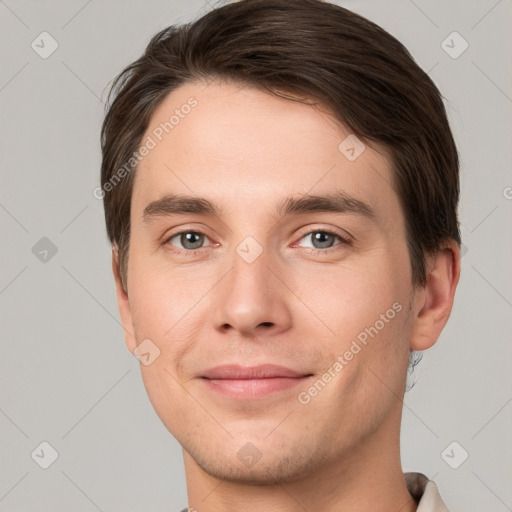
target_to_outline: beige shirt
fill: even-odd
[[[404,474],[408,491],[418,502],[417,512],[449,512],[446,506],[440,496],[437,486],[434,481],[429,480],[424,474],[415,472],[409,472]]]
[[[408,491],[418,503],[418,506],[416,512],[449,512],[446,506],[440,496],[437,486],[434,481],[430,481],[424,474],[415,472],[409,472],[404,474]],[[184,509],[180,512],[187,512],[187,509]]]

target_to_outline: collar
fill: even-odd
[[[449,512],[446,506],[440,496],[436,483],[428,479],[424,474],[416,472],[409,472],[404,474],[407,488],[412,497],[417,501],[418,505],[416,512]],[[187,508],[180,512],[188,512]]]
[[[418,507],[416,512],[449,512],[439,493],[436,483],[428,479],[424,474],[416,472],[409,472],[404,474],[407,488],[409,492],[418,503]]]

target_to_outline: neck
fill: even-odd
[[[246,510],[249,502],[251,512],[265,512],[276,510],[283,512],[304,512],[304,510],[316,510],[324,512],[339,512],[354,510],[365,512],[378,510],[382,512],[415,512],[418,506],[407,490],[400,462],[398,417],[398,422],[388,422],[391,428],[384,425],[371,436],[361,441],[340,459],[330,461],[311,471],[306,478],[290,483],[280,483],[269,485],[254,485],[238,481],[221,480],[206,473],[187,452],[183,451],[186,475],[189,507],[201,512],[226,512],[234,510]]]

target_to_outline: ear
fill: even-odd
[[[460,277],[460,248],[454,240],[446,241],[445,246],[427,260],[427,284],[422,288],[416,291],[414,303],[414,322],[410,345],[411,349],[419,351],[426,350],[435,344],[447,322],[452,309],[455,291]]]
[[[125,343],[129,351],[133,353],[137,345],[134,329],[134,327],[129,299],[127,292],[124,289],[121,279],[119,270],[118,251],[117,245],[112,247],[112,269],[115,280],[117,301],[125,337]]]

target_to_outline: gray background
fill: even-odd
[[[168,25],[190,21],[213,7],[202,1],[56,1],[0,0],[1,77],[0,82],[0,148],[1,162],[0,217],[2,236],[0,287],[1,322],[0,385],[0,511],[174,511],[186,506],[186,487],[180,446],[161,424],[147,398],[140,375],[138,360],[126,350],[119,322],[101,202],[92,195],[99,182],[99,133],[107,84],[126,65],[138,57],[153,34]],[[462,202],[460,211],[465,248],[461,279],[451,320],[437,344],[426,353],[415,374],[419,382],[405,396],[402,436],[403,471],[421,471],[436,481],[451,512],[503,512],[512,509],[512,389],[511,380],[512,236],[511,115],[512,107],[511,38],[512,4],[510,0],[450,1],[346,1],[338,2],[376,22],[401,40],[442,91],[461,155]],[[470,44],[462,55],[452,58],[441,43],[455,30]],[[34,41],[48,50],[51,42],[38,36],[45,30],[58,42],[58,49],[45,60],[30,45]],[[38,446],[45,440],[59,453],[54,463],[45,470],[39,465],[51,461],[50,449]],[[462,39],[447,39],[452,53],[462,49]],[[466,450],[470,456],[461,465]]]

